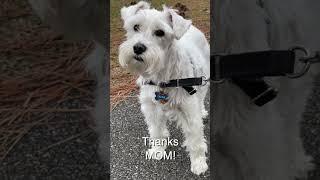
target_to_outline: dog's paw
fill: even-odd
[[[206,158],[204,157],[200,157],[198,158],[197,158],[192,161],[191,162],[191,170],[194,174],[199,175],[207,171],[208,167],[207,163],[206,162]]]
[[[201,113],[202,117],[202,118],[206,118],[208,115],[208,111],[204,109],[202,110],[201,111],[202,115]]]

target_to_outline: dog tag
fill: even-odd
[[[168,94],[165,93],[161,91],[159,92],[155,92],[155,100],[161,102],[159,103],[164,104],[168,102],[169,98]]]

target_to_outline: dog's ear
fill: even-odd
[[[185,19],[181,16],[177,14],[177,10],[169,8],[165,6],[163,6],[163,9],[166,14],[166,15],[175,35],[176,39],[180,39],[190,27],[192,23],[192,21],[191,20],[187,20]]]
[[[147,9],[150,9],[150,4],[144,1],[140,1],[140,2],[134,5],[126,7],[123,7],[121,10],[121,17],[124,22],[128,17],[135,15],[139,10]]]

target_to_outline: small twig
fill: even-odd
[[[4,17],[0,17],[0,22],[3,21],[8,21],[14,19],[21,18],[22,17],[29,16],[32,14],[30,13],[20,13],[22,14],[18,14],[10,16]]]
[[[40,153],[44,151],[46,151],[53,147],[63,144],[69,141],[77,138],[92,131],[93,130],[89,129],[87,130],[86,130],[75,135],[73,135],[70,137],[63,140],[50,145],[50,146],[43,148],[38,151]]]
[[[24,102],[23,107],[27,107],[27,105],[28,105],[30,101],[33,96],[34,92],[31,92],[28,97],[26,101]]]
[[[119,95],[115,96],[109,96],[112,98],[120,97],[125,98],[137,98],[138,96],[137,95],[135,96]]]
[[[13,148],[22,138],[26,134],[30,131],[29,130],[39,123],[45,119],[43,116],[42,118],[41,118],[35,122],[34,122],[27,126],[26,127],[19,135],[15,137],[16,139],[14,141],[7,150],[4,154],[0,159],[1,162],[9,153]],[[45,112],[44,114],[46,114]]]
[[[67,81],[62,81],[62,83],[67,85],[73,88],[78,90],[79,91],[84,93],[88,95],[92,95],[92,93],[83,89],[78,87],[75,85],[71,83],[65,82]]]
[[[4,160],[5,158],[16,144],[20,141],[23,136],[27,133],[29,129],[27,130],[25,130],[18,135],[14,141],[6,151],[2,157],[0,158],[0,162]]]

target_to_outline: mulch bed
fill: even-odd
[[[0,9],[0,97],[0,161],[4,159],[15,146],[23,136],[29,132],[31,128],[41,123],[46,123],[54,113],[61,112],[86,112],[91,110],[93,105],[93,92],[90,88],[94,82],[85,69],[85,65],[83,61],[84,57],[91,51],[94,46],[92,42],[79,42],[75,43],[64,40],[62,36],[53,32],[46,26],[40,23],[39,19],[33,15],[29,6],[27,6],[27,2],[4,0]],[[61,108],[60,105],[69,100],[76,99],[87,99],[89,106],[77,108]]]

